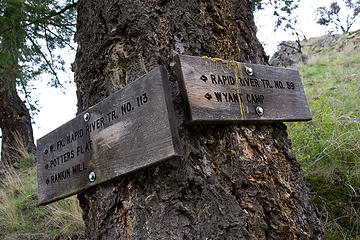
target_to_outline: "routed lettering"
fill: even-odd
[[[211,74],[210,76],[212,84],[230,85],[234,85],[235,83],[235,79],[231,76],[219,75],[215,75]]]
[[[220,124],[246,121],[250,122],[265,121],[297,121],[310,120],[311,116],[299,74],[297,70],[247,63],[240,63],[232,61],[213,59],[206,57],[199,57],[183,55],[176,56],[176,63],[177,79],[179,83],[180,92],[186,107],[185,118],[187,124]],[[260,115],[256,110],[259,106],[262,110]],[[208,97],[210,94],[212,98]]]
[[[72,120],[38,140],[37,149],[38,177],[39,191],[38,196],[39,204],[46,204],[65,197],[75,194],[92,186],[122,175],[180,155],[179,142],[171,97],[168,88],[169,82],[165,67],[161,66],[146,74],[141,78],[130,83],[120,90],[79,115]],[[88,179],[91,172],[97,176],[92,180]],[[202,98],[206,100],[203,93]]]
[[[74,165],[72,168],[72,175],[76,175],[88,169],[86,168],[85,163],[86,162],[82,162],[82,163]]]
[[[105,125],[104,122],[105,118],[103,117],[99,117],[101,118],[97,119],[86,126],[85,129],[86,134],[88,135],[93,131],[97,130],[101,128]]]
[[[235,102],[240,103],[238,102],[242,101],[242,94],[235,93],[221,92],[214,92],[214,94],[216,98],[217,102]]]
[[[77,140],[83,137],[84,136],[84,132],[83,129],[80,129],[76,131],[67,136],[67,144],[73,143],[72,142]]]
[[[64,180],[70,177],[70,170],[69,168],[65,170],[57,173],[51,176],[50,179],[50,183],[53,184]]]
[[[90,139],[90,141],[86,143],[83,145],[81,145],[76,148],[77,156],[80,156],[78,155],[83,154],[91,151],[92,147],[92,142]]]
[[[248,103],[255,104],[263,104],[264,102],[264,97],[265,99],[264,95],[252,94],[246,94],[246,98]]]
[[[259,80],[254,78],[240,78],[240,84],[243,86],[254,87],[258,88],[260,87],[259,82]]]
[[[280,81],[275,81],[277,80],[274,81],[275,87],[275,88],[280,89],[285,89],[282,82]]]
[[[73,150],[67,152],[63,154],[62,154],[54,159],[52,160],[51,160],[49,165],[46,165],[48,169],[49,167],[54,168],[74,158],[75,155]]]

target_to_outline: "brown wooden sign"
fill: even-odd
[[[111,179],[124,174],[153,164],[180,155],[178,134],[176,129],[173,109],[169,94],[166,69],[160,66],[137,80],[57,129],[37,141],[38,187],[38,201],[40,205],[49,203],[77,193],[91,186]]]
[[[311,116],[304,91],[298,71],[292,69],[280,68],[262,65],[224,61],[220,59],[212,59],[204,57],[198,57],[182,55],[177,55],[176,60],[178,81],[180,86],[180,90],[186,106],[186,119],[189,124],[202,123],[220,123],[246,121],[302,121],[311,120]]]

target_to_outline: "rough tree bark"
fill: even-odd
[[[1,161],[3,165],[12,166],[16,162],[23,156],[23,152],[26,151],[29,153],[35,153],[35,146],[33,136],[31,117],[29,111],[24,103],[20,98],[17,93],[15,87],[8,89],[4,89],[2,86],[2,80],[0,80],[0,89],[2,89],[0,92],[0,129],[2,130]]]
[[[149,1],[131,0],[106,0],[90,1],[80,0],[78,7],[78,20],[76,40],[79,45],[75,62],[73,66],[78,92],[78,111],[81,112],[158,65],[165,64],[168,68],[173,100],[176,111],[183,152],[183,157],[143,170],[132,173],[98,186],[78,195],[87,227],[87,238],[92,239],[308,239],[321,239],[322,233],[314,206],[300,166],[291,150],[291,144],[284,124],[243,124],[219,126],[185,126],[183,122],[183,111],[175,76],[173,57],[178,53],[191,55],[217,57],[245,62],[266,63],[266,57],[262,47],[255,36],[256,30],[251,9],[251,0],[219,0],[195,1],[153,0]]]

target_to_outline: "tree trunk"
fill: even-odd
[[[177,54],[217,57],[244,62],[265,63],[266,57],[262,47],[256,38],[256,30],[251,9],[251,1],[245,0],[170,1],[158,0],[149,1],[83,0],[78,3],[78,21],[76,37],[78,51],[73,67],[78,90],[78,111],[81,112],[158,65],[167,65],[183,152],[182,157],[133,173],[94,187],[78,196],[84,215],[88,239],[310,239],[321,239],[322,232],[303,173],[291,149],[291,144],[284,124],[242,124],[211,126],[185,126],[183,120],[184,114],[174,71],[173,57]]]
[[[21,158],[24,154],[24,152],[31,153],[35,153],[35,146],[33,137],[33,133],[31,121],[31,117],[29,111],[24,103],[20,98],[14,88],[8,89],[3,89],[1,79],[0,82],[0,87],[3,91],[0,91],[0,127],[2,131],[1,161],[3,165],[11,166]]]
[[[12,165],[24,155],[24,152],[35,153],[35,146],[33,138],[33,133],[29,111],[24,103],[17,94],[16,86],[18,81],[23,77],[20,65],[22,57],[21,48],[25,41],[25,29],[11,29],[1,36],[0,47],[0,56],[2,60],[0,67],[0,128],[2,132],[1,157],[1,161],[2,165]],[[18,23],[19,25],[23,17],[24,6],[24,1],[4,1],[4,6],[2,19],[10,25]]]

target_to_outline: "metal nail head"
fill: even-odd
[[[245,71],[247,75],[252,76],[254,72],[252,68],[245,66]]]
[[[85,113],[84,116],[84,121],[86,121],[86,122],[90,120],[90,113]]]
[[[89,175],[89,180],[90,182],[94,182],[96,178],[96,176],[95,172],[91,172]]]
[[[257,108],[256,106],[256,112],[258,116],[262,116],[264,113],[264,111],[262,107],[258,106]]]

